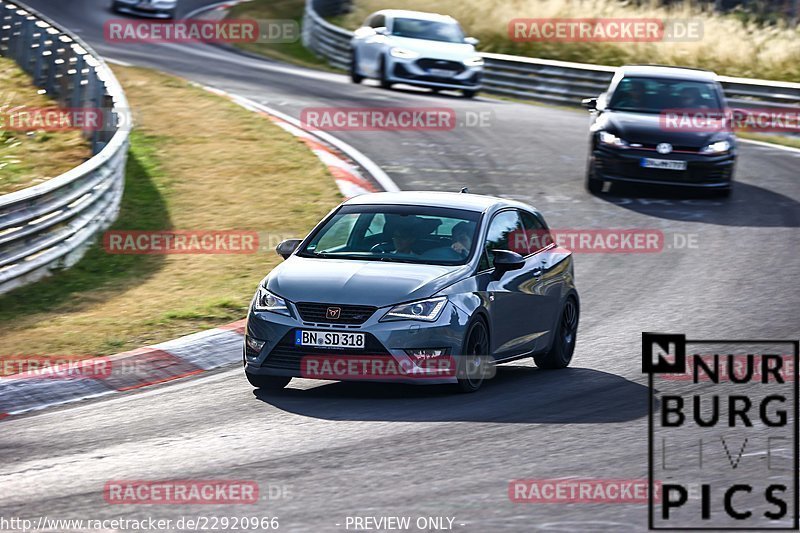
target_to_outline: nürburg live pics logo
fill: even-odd
[[[798,371],[798,340],[688,340],[681,334],[642,333],[643,372],[648,374],[649,388],[648,472],[649,478],[649,529],[654,530],[798,530],[798,519]],[[660,498],[653,498],[655,479],[661,485]]]

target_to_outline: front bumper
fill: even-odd
[[[440,60],[425,58],[406,59],[389,56],[389,63],[387,67],[387,79],[394,83],[403,83],[422,87],[463,90],[480,90],[481,84],[483,67],[468,67],[456,61]],[[440,74],[434,75],[430,69],[438,70],[452,72],[452,75],[444,76]]]
[[[698,153],[673,153],[662,155],[650,150],[620,149],[598,147],[593,150],[590,163],[594,165],[594,178],[607,181],[700,188],[729,188],[733,177],[736,157],[735,152],[716,156],[703,155]],[[655,169],[642,167],[640,162],[644,158],[678,160],[687,162],[686,170]]]
[[[312,377],[304,374],[302,362],[305,356],[335,356],[344,359],[351,357],[385,357],[393,359],[399,367],[412,370],[409,376],[372,378],[352,375],[352,380],[363,381],[386,381],[425,384],[455,383],[458,379],[449,375],[442,376],[437,370],[417,367],[406,353],[405,349],[426,348],[447,348],[451,354],[460,352],[470,316],[449,302],[436,322],[428,322],[407,320],[386,322],[378,321],[390,308],[380,308],[361,325],[339,325],[303,322],[296,307],[292,306],[293,317],[267,312],[249,311],[245,334],[266,343],[259,352],[254,352],[245,342],[243,350],[243,362],[246,372],[255,375],[269,375],[299,377]],[[367,341],[364,349],[340,350],[342,349],[297,347],[293,344],[296,329],[356,333],[365,333]],[[345,375],[341,380],[349,380]]]

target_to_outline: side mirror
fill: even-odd
[[[596,98],[586,98],[581,101],[581,105],[588,110],[592,111],[597,109],[597,105],[598,99]]]
[[[507,272],[519,269],[523,267],[525,263],[525,258],[516,252],[507,250],[492,250],[494,268],[497,275],[501,275]]]
[[[376,34],[384,36],[390,35],[389,34],[388,28],[384,27],[378,27],[374,30]]]
[[[276,248],[276,252],[284,259],[287,259],[298,247],[302,241],[301,239],[288,239],[279,243]]]
[[[476,38],[472,37],[465,37],[464,39],[464,43],[474,46],[478,45],[480,41]]]

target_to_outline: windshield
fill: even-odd
[[[453,22],[444,22],[404,18],[396,18],[393,23],[392,35],[403,37],[455,43],[464,43],[464,36],[463,32],[458,24]]]
[[[714,83],[693,81],[657,78],[628,77],[622,79],[614,91],[608,106],[610,110],[647,113],[660,113],[665,110],[682,109],[720,111],[722,106]]]
[[[303,257],[314,257],[445,265],[459,265],[467,263],[474,249],[481,213],[449,208],[410,206],[359,205],[355,206],[344,206],[320,228],[314,233],[310,241],[298,254]]]

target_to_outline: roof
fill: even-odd
[[[624,76],[635,76],[680,79],[704,81],[714,81],[716,78],[716,74],[710,71],[698,69],[652,65],[627,65],[620,68],[619,73]]]
[[[403,205],[415,205],[454,208],[482,212],[493,206],[505,206],[532,209],[531,207],[523,203],[496,197],[475,194],[448,192],[418,191],[403,191],[401,192],[388,192],[365,194],[354,197],[346,201],[344,205],[371,205],[380,204]]]
[[[407,10],[385,9],[377,12],[374,14],[381,14],[388,17],[395,18],[407,18],[445,22],[453,22],[456,20],[449,16],[433,13]]]

